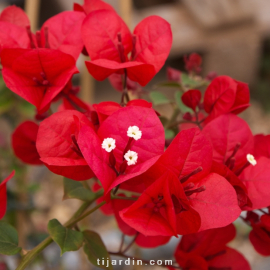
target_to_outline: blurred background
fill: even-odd
[[[173,43],[170,55],[164,67],[144,90],[151,90],[155,84],[166,80],[166,67],[170,66],[177,69],[184,69],[184,63],[183,56],[195,52],[199,53],[203,59],[203,76],[214,70],[219,75],[229,75],[235,79],[248,83],[251,91],[252,106],[241,115],[249,124],[254,134],[260,133],[269,134],[270,130],[270,0],[264,0],[127,0],[103,0],[113,5],[132,30],[139,21],[150,15],[159,15],[165,19],[171,24],[173,33]],[[15,127],[21,120],[33,118],[33,108],[18,98],[14,98],[14,94],[4,89],[4,84],[0,80],[0,164],[1,178],[6,174],[10,166],[16,167],[18,180],[9,182],[9,195],[8,216],[16,226],[20,235],[20,244],[30,249],[38,243],[45,237],[48,220],[56,217],[61,222],[65,222],[79,206],[80,202],[76,200],[70,200],[62,201],[63,191],[61,177],[52,174],[45,168],[32,167],[25,168],[23,164],[13,156],[10,144],[10,136]],[[9,5],[14,4],[26,10],[32,24],[32,31],[36,30],[49,18],[64,10],[72,10],[74,0],[0,0],[0,11]],[[60,249],[55,245],[50,245],[29,269],[38,270],[53,269],[57,270],[90,269],[95,269],[87,260],[83,253],[78,252],[65,254],[60,258]],[[75,78],[75,82],[81,85],[81,97],[92,104],[107,100],[120,101],[120,93],[112,89],[108,81],[98,82],[93,80],[86,70],[84,64],[86,57],[81,56],[77,63],[81,73]],[[85,220],[82,225],[101,233],[103,239],[109,250],[114,251],[119,247],[121,235],[113,218],[105,217],[99,213],[95,213],[91,218]],[[252,265],[252,269],[261,270],[270,269],[270,259],[264,258],[257,254],[247,240],[249,228],[238,220],[239,236],[231,245],[243,253]],[[135,247],[130,253],[149,259],[171,258],[174,248],[179,240],[173,239],[168,245],[152,250],[140,250]],[[14,269],[18,258],[0,256],[0,260],[5,261],[10,269]],[[134,266],[118,267],[121,269],[136,269]],[[16,104],[20,107],[20,111],[11,110]],[[170,90],[163,88],[163,92],[168,95]],[[163,269],[155,267],[150,269]],[[161,107],[157,109],[167,110]],[[137,269],[144,269],[137,266]],[[54,190],[52,194],[52,185]]]

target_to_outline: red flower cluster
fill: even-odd
[[[234,239],[236,232],[235,227],[231,224],[223,228],[214,229],[194,234],[183,236],[175,252],[175,256],[176,260],[180,266],[184,269],[209,270],[227,269],[234,270],[251,270],[249,264],[243,256],[243,255],[238,252],[234,249],[227,246],[228,242]]]

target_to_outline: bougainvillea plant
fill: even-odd
[[[48,237],[31,250],[18,245],[18,236],[16,230],[4,218],[7,206],[7,183],[14,175],[14,171],[0,183],[0,219],[4,219],[0,223],[0,254],[21,256],[16,269],[25,269],[41,251],[54,241],[60,246],[62,253],[82,248],[93,265],[106,269],[112,269],[115,262],[109,255],[135,259],[127,253],[133,244],[146,248],[154,248],[168,243],[172,237],[180,239],[171,265],[161,261],[158,265],[172,269],[195,270],[247,270],[251,268],[242,254],[227,245],[237,235],[233,222],[240,217],[250,228],[250,242],[258,253],[264,256],[270,256],[270,135],[253,135],[248,124],[237,115],[249,107],[250,98],[248,85],[227,76],[218,76],[213,72],[202,78],[201,74],[202,57],[195,53],[184,57],[185,72],[167,67],[167,82],[158,84],[156,88],[165,86],[175,88],[175,100],[170,100],[162,92],[141,90],[162,68],[170,52],[172,41],[172,33],[169,23],[159,16],[150,16],[141,21],[132,32],[112,7],[101,0],[85,0],[84,5],[74,4],[74,11],[63,12],[51,18],[35,33],[31,33],[29,20],[23,10],[14,6],[7,7],[0,15],[0,47],[1,73],[7,88],[36,107],[36,117],[22,122],[15,129],[11,138],[14,153],[23,163],[38,166],[45,166],[53,173],[64,177],[65,199],[79,199],[84,203],[66,224],[62,224],[55,218],[48,223]],[[112,85],[121,95],[119,102],[105,101],[98,104],[87,104],[78,97],[79,87],[73,86],[72,77],[77,72],[76,61],[81,53],[89,55],[91,60],[85,62],[88,71],[97,80],[109,79]],[[108,251],[97,233],[80,227],[78,222],[98,210],[107,215],[113,215],[123,235],[118,252]],[[160,115],[157,104],[173,107],[173,114]],[[123,240],[125,236],[134,237],[126,247]],[[139,98],[130,100],[130,92]],[[91,203],[97,204],[89,210]]]

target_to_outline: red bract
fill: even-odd
[[[131,178],[141,174],[146,171],[149,167],[153,165],[158,158],[162,154],[164,147],[164,130],[162,125],[154,110],[149,108],[133,106],[128,106],[117,111],[107,118],[101,125],[97,135],[89,126],[82,126],[79,136],[78,143],[83,155],[97,177],[101,182],[104,189],[105,193],[114,187]],[[138,161],[135,165],[127,166],[126,168],[126,162],[123,157],[128,150],[135,151],[138,155]],[[116,143],[116,147],[113,151],[113,155],[110,160],[111,153],[106,152],[101,146],[104,139],[113,138]],[[141,139],[135,140],[127,136],[128,127],[137,126],[142,133]]]
[[[36,106],[40,114],[48,110],[53,99],[60,93],[72,76],[74,74],[78,72],[76,67],[74,58],[71,56],[59,51],[48,49],[37,49],[33,50],[27,49],[3,49],[2,64],[3,68],[2,72],[3,78],[8,88],[32,104]]]
[[[196,53],[193,53],[188,56],[184,56],[185,65],[185,69],[190,72],[194,72],[198,73],[202,71],[201,70],[202,59],[200,55]]]
[[[125,222],[133,228],[145,235],[150,236],[160,235],[167,236],[171,236],[179,234],[185,234],[195,232],[200,228],[200,216],[195,210],[190,207],[188,200],[178,178],[173,173],[165,173],[145,190],[136,202],[126,209],[120,212],[120,215]]]
[[[12,172],[5,180],[0,183],[0,218],[1,220],[4,216],[6,212],[7,204],[7,196],[6,183],[14,176],[15,172],[16,171],[12,171]]]
[[[167,79],[170,81],[175,81],[180,83],[181,81],[181,71],[178,70],[170,67],[168,67],[167,70]]]
[[[254,148],[254,154],[256,158],[258,158],[262,156],[266,157],[270,159],[270,135],[266,135],[266,136],[262,134],[257,134],[259,135],[254,136],[255,147]]]
[[[236,232],[234,227],[232,224],[223,228],[209,230],[202,232],[194,234],[183,236],[177,248],[175,253],[175,257],[179,265],[184,269],[188,269],[213,270],[217,269],[244,270],[250,270],[249,264],[243,256],[235,250],[228,247],[225,245],[229,242],[235,237]]]
[[[261,157],[257,159],[257,163],[255,166],[251,165],[244,169],[242,173],[239,175],[239,179],[243,182],[247,189],[249,197],[253,205],[249,210],[255,209],[259,209],[270,205],[270,199],[269,195],[270,183],[269,179],[270,177],[270,159],[265,157]]]
[[[124,70],[126,70],[128,78],[142,85],[146,85],[160,69],[163,65],[169,53],[172,41],[172,35],[170,25],[163,19],[157,16],[150,16],[139,23],[136,27],[132,36],[128,28],[121,18],[114,11],[108,10],[98,10],[92,12],[88,15],[83,23],[82,30],[82,35],[86,49],[92,61],[86,63],[88,69],[95,79],[99,80],[103,80],[114,73],[124,74]],[[131,59],[127,58],[129,53],[131,53]]]
[[[109,101],[107,102],[102,102],[98,104],[94,104],[93,107],[96,110],[98,117],[100,125],[104,120],[106,120],[108,116],[109,116],[115,112],[122,108],[119,104],[119,103]],[[150,103],[145,100],[136,99],[138,100],[133,100],[128,102],[126,106],[137,106],[141,107],[152,108],[152,103]]]
[[[247,84],[235,80],[227,76],[218,76],[213,80],[207,88],[204,97],[204,109],[209,115],[206,121],[208,122],[217,117],[225,113],[231,112],[237,114],[241,112],[251,105],[249,103],[250,97],[249,90]]]
[[[233,186],[237,194],[238,201],[239,207],[243,208],[247,206],[252,206],[252,204],[248,196],[247,188],[246,187],[243,183],[227,166],[223,164],[213,161],[211,171],[220,175],[227,179],[229,183]]]
[[[256,223],[251,222],[252,227],[253,229],[250,233],[249,237],[250,241],[254,247],[257,252],[264,256],[269,256],[270,254],[270,216],[268,215],[264,215],[262,216],[261,217],[260,222]]]
[[[89,121],[82,113],[71,110],[64,110],[66,111],[58,112],[41,122],[37,137],[37,150],[44,164],[53,172],[75,180],[86,180],[92,178],[94,175],[92,171],[83,157],[77,142],[78,135],[81,125],[85,125],[92,129],[93,129],[93,125]]]
[[[183,94],[181,98],[182,98],[183,103],[188,107],[191,108],[195,113],[196,108],[199,104],[201,100],[201,92],[198,90],[189,90]]]
[[[106,10],[110,10],[114,11],[113,7],[105,2],[104,2],[100,0],[84,0],[84,4],[82,5],[80,5],[76,3],[74,3],[74,10],[77,11],[81,11],[86,13],[84,14],[88,14],[93,11],[98,10],[102,10],[102,9]]]
[[[246,164],[247,160],[246,156],[253,153],[254,145],[254,141],[253,136],[249,127],[246,122],[237,116],[232,114],[227,114],[218,117],[206,125],[202,131],[205,135],[211,142],[213,147],[213,160],[219,163],[224,164],[235,171],[240,168]]]
[[[144,174],[131,180],[131,181],[139,183],[142,181],[148,186],[155,183],[164,173],[169,172],[174,175],[183,186],[186,199],[190,208],[199,213],[201,221],[200,231],[212,228],[225,226],[235,220],[239,215],[241,211],[237,204],[237,199],[235,191],[226,179],[216,174],[210,174],[212,162],[212,147],[206,137],[197,129],[189,129],[181,132],[174,139],[165,152],[153,166]],[[132,223],[136,220],[136,216],[133,217]],[[178,223],[181,229],[182,221]],[[184,231],[184,233],[192,233],[189,231]],[[188,229],[195,230],[192,226]]]
[[[27,16],[24,11],[20,8],[19,8],[14,5],[12,6],[10,6],[4,9],[0,15],[0,22],[7,22],[21,27],[25,27],[31,24]]]
[[[30,41],[29,37],[27,33],[26,26],[30,25],[29,19],[23,10],[15,6],[10,6],[4,9],[0,15],[0,54],[3,48],[30,48]]]
[[[118,225],[120,229],[125,235],[134,236],[136,237],[135,242],[137,245],[146,248],[152,248],[160,246],[165,244],[169,241],[171,237],[169,236],[146,236],[141,233],[138,232],[123,221],[119,214],[119,212],[128,207],[132,205],[134,201],[121,199],[115,199],[113,200],[112,201],[112,205],[115,217],[117,221]],[[119,194],[122,196],[124,195]]]
[[[51,49],[58,50],[71,55],[76,59],[77,59],[81,52],[83,47],[83,42],[81,36],[81,28],[82,22],[86,15],[80,12],[70,11],[66,11],[58,14],[52,17],[44,23],[41,29],[41,41],[42,47],[46,47],[46,37],[48,40],[48,42]],[[48,35],[48,37],[45,36]]]
[[[26,121],[22,123],[15,129],[15,130],[12,135],[12,145],[15,155],[24,162],[28,164],[37,165],[43,164],[44,163],[40,161],[40,158],[36,148],[36,143],[37,135],[39,127],[37,124],[31,121]]]

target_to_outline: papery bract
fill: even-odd
[[[270,190],[270,159],[265,157],[261,157],[257,160],[257,164],[254,166],[250,165],[246,168],[243,171],[239,176],[239,179],[243,182],[247,189],[249,198],[253,204],[251,208],[247,208],[250,210],[255,209],[259,209],[270,205],[269,188]]]
[[[35,122],[30,121],[26,121],[22,123],[14,130],[14,131],[12,135],[12,145],[15,155],[24,162],[28,164],[36,165],[40,165],[43,164],[37,151],[36,147],[36,143],[37,135],[39,127]]]
[[[94,130],[94,128],[90,121],[81,113],[74,110],[67,110],[58,112],[41,122],[38,133],[36,146],[42,162],[53,172],[75,180],[86,180],[92,178],[94,175],[81,153],[77,141],[81,125],[85,125]]]
[[[105,9],[106,10],[110,10],[114,11],[113,7],[105,2],[100,0],[84,0],[84,4],[82,5],[77,4],[79,3],[74,3],[74,10],[79,11],[85,12],[86,15],[93,11],[97,10],[101,10]]]
[[[267,135],[259,134],[254,136],[254,144],[255,142],[254,150],[254,154],[256,158],[258,158],[262,156],[266,157],[270,159],[270,135]]]
[[[160,69],[163,65],[169,53],[172,41],[172,36],[170,26],[165,20],[157,16],[150,16],[139,23],[134,30],[134,39],[128,28],[120,17],[114,11],[106,10],[98,10],[90,13],[85,20],[82,27],[82,35],[84,42],[86,48],[92,61],[86,63],[88,70],[96,80],[103,80],[115,72],[123,74],[125,68],[128,78],[142,85],[146,85]],[[128,55],[132,50],[132,55],[129,61]],[[91,35],[92,40],[88,39]]]
[[[168,80],[171,81],[180,82],[181,80],[181,71],[178,70],[170,67],[167,67],[166,73],[167,77]]]
[[[100,124],[104,121],[112,114],[122,108],[118,103],[110,101],[106,101],[108,102],[102,102],[98,104],[94,104],[93,107],[96,111],[99,119],[99,122]],[[148,102],[145,100],[138,99],[136,100],[132,100],[127,103],[126,106],[137,106],[141,107],[152,108],[152,103]]]
[[[81,35],[81,27],[83,20],[86,16],[82,12],[68,11],[64,11],[52,17],[44,23],[41,29],[41,42],[45,48],[46,41],[45,37],[46,37],[45,30],[47,27],[48,35],[48,40],[50,48],[64,52],[73,56],[76,61],[81,52],[83,47],[83,43]]]
[[[37,107],[39,113],[42,113],[48,110],[51,102],[58,95],[68,82],[72,76],[74,74],[78,72],[76,67],[74,58],[71,56],[56,50],[46,49],[37,49],[33,50],[23,49],[3,49],[2,61],[3,71],[2,69],[3,78],[8,88]]]
[[[5,179],[0,184],[0,218],[1,220],[4,216],[6,212],[7,204],[7,192],[6,185],[9,180],[14,176],[15,172],[16,171],[12,171],[12,173]]]
[[[270,254],[270,216],[268,215],[262,215],[260,219],[260,222],[256,223],[251,223],[253,229],[252,230],[249,235],[250,242],[251,242],[255,249],[258,253],[264,256],[269,256]]]
[[[250,101],[250,97],[248,85],[242,82],[237,81],[233,79],[228,76],[218,76],[213,80],[207,88],[204,97],[204,109],[209,115],[206,121],[208,122],[217,117],[223,114],[231,112],[237,114],[241,112],[250,106],[249,101]]]
[[[253,153],[254,145],[254,141],[253,136],[249,127],[245,121],[237,116],[233,114],[225,114],[227,115],[222,115],[212,121],[205,126],[202,131],[205,135],[211,142],[213,147],[213,160],[219,163],[229,165],[233,157],[234,160],[233,169],[236,170],[243,166],[247,161],[246,155]]]
[[[139,199],[128,208],[120,212],[120,215],[126,223],[143,234],[149,236],[161,235],[166,236],[171,236],[179,234],[185,234],[198,231],[200,224],[200,217],[198,213],[189,206],[189,202],[179,181],[175,175],[166,172],[143,192]]]
[[[184,59],[185,65],[185,69],[190,72],[194,72],[199,73],[201,70],[202,58],[199,54],[195,53],[193,53],[188,56],[185,56]]]
[[[30,22],[27,16],[24,11],[20,8],[14,5],[13,5],[6,8],[1,12],[0,17],[0,22],[6,22],[22,27],[22,28],[27,26],[30,25]]]
[[[79,136],[78,143],[82,152],[87,162],[97,177],[101,182],[103,187],[106,192],[114,187],[131,178],[141,174],[147,170],[158,158],[162,154],[164,147],[164,129],[154,110],[149,108],[133,106],[128,106],[117,111],[107,118],[101,125],[97,134],[90,128],[86,126],[82,126]],[[138,161],[136,165],[128,166],[123,174],[117,175],[115,170],[110,166],[109,157],[110,154],[100,147],[105,138],[113,138],[116,142],[116,147],[113,151],[116,160],[115,169],[120,173],[120,167],[123,162],[123,157],[127,150],[135,151],[138,155]],[[142,133],[142,137],[139,141],[130,141],[128,136],[127,135],[127,131],[130,126],[138,126]],[[125,150],[129,141],[131,144],[128,149]]]
[[[219,269],[223,269],[240,270],[245,269],[250,270],[249,264],[243,256],[235,250],[228,247],[225,245],[229,242],[235,237],[236,233],[234,226],[231,224],[225,227],[217,229],[213,229],[198,233],[189,235],[183,236],[175,252],[175,257],[179,265],[185,269],[188,267],[188,269],[198,269],[202,270]]]
[[[190,108],[194,111],[196,110],[196,108],[200,102],[201,100],[201,92],[198,90],[189,90],[183,94],[181,98],[183,102],[186,106]]]
[[[0,15],[0,54],[3,48],[30,48],[30,41],[29,37],[27,33],[26,26],[30,25],[29,19],[23,10],[15,6],[10,6],[5,8]]]
[[[155,182],[161,175],[168,171],[176,176],[183,185],[191,207],[198,212],[201,218],[201,225],[200,230],[225,226],[234,221],[239,215],[241,211],[238,205],[237,197],[235,191],[225,178],[216,174],[210,174],[212,163],[212,148],[210,143],[206,137],[196,128],[182,131],[178,134],[158,161],[145,173],[139,177],[134,178],[132,181],[141,181],[148,185]],[[201,192],[192,192],[198,188]]]

